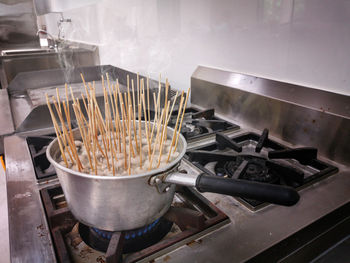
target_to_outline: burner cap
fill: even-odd
[[[233,177],[239,179],[272,184],[279,182],[279,177],[277,173],[266,164],[266,159],[259,157],[248,155],[238,155],[234,160],[226,162],[218,162],[215,167],[215,171],[217,176],[223,176],[227,175],[229,177]]]
[[[189,138],[203,134],[209,133],[210,132],[208,128],[201,126],[197,124],[194,124],[190,122],[186,122],[181,129],[181,133],[186,137],[184,138]]]
[[[139,251],[156,243],[160,241],[171,229],[173,223],[163,218],[161,218],[148,225],[134,230],[125,231],[125,239],[123,249],[123,253],[130,253],[134,252]],[[111,238],[114,233],[111,231],[107,231],[98,229],[93,227],[89,227],[79,222],[79,232],[81,237],[86,244],[99,251],[106,252]]]

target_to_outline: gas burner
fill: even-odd
[[[171,230],[173,223],[163,218],[161,218],[156,220],[152,223],[144,227],[139,228],[134,230],[124,231],[124,236],[125,238],[123,248],[123,253],[132,253],[141,250],[154,244],[158,242]],[[98,228],[89,227],[79,222],[79,231],[80,235],[85,243],[95,249],[106,253],[112,236],[114,232],[97,229]]]
[[[215,117],[215,113],[214,109],[205,110],[201,111],[196,109],[197,108],[187,108],[184,115],[183,124],[181,132],[187,140],[195,139],[200,138],[207,135],[216,134],[214,133],[238,129],[239,126]],[[178,112],[179,111],[174,110],[169,121],[169,126],[175,128]],[[151,116],[154,117],[154,112],[152,112]]]
[[[317,149],[309,147],[304,147],[293,149],[284,146],[268,138],[268,131],[266,128],[261,135],[253,133],[242,134],[233,138],[219,132],[216,135],[216,142],[191,150],[186,153],[186,158],[199,168],[205,172],[217,176],[251,181],[254,182],[289,186],[299,190],[325,177],[336,173],[338,169],[317,159]],[[267,204],[260,201],[243,198],[237,199],[253,211]]]
[[[83,262],[100,262],[101,257],[106,262],[120,262],[126,257],[128,263],[138,262],[145,258],[154,256],[158,253],[162,253],[174,245],[176,246],[185,244],[189,238],[196,238],[206,233],[205,229],[215,229],[221,226],[224,222],[229,223],[228,217],[195,190],[181,186],[177,187],[175,197],[171,206],[165,215],[157,220],[146,226],[133,230],[118,232],[107,231],[87,226],[76,220],[69,210],[61,186],[51,186],[40,191],[54,244],[57,256],[59,262],[71,262],[80,259],[82,255],[86,256]]]
[[[279,182],[279,177],[275,170],[271,169],[267,164],[267,160],[263,158],[250,155],[238,155],[234,161],[223,162],[219,162],[215,165],[215,169],[216,175],[221,176],[223,172],[229,176],[227,177],[246,180],[258,182],[274,184]]]

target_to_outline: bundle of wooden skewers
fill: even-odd
[[[139,174],[157,168],[168,163],[178,155],[177,148],[179,136],[189,95],[190,89],[188,89],[185,99],[184,92],[181,93],[177,116],[173,134],[169,136],[167,127],[180,92],[177,92],[173,101],[168,100],[169,86],[168,80],[166,80],[165,90],[164,107],[160,107],[162,85],[159,77],[158,94],[154,93],[150,97],[149,79],[140,78],[137,74],[136,85],[127,75],[127,92],[121,93],[118,80],[113,84],[107,73],[106,76],[101,76],[104,102],[104,117],[97,102],[95,82],[86,83],[83,75],[81,75],[85,90],[85,96],[82,92],[80,98],[75,97],[72,88],[65,84],[65,99],[61,101],[58,88],[56,91],[57,96],[46,97],[47,103],[56,133],[62,160],[61,164],[71,169],[89,174],[102,175],[124,175]],[[72,128],[71,120],[70,101],[79,130],[78,137]],[[152,117],[150,113],[150,101],[153,97],[154,108]]]

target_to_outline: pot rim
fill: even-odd
[[[79,176],[85,178],[93,179],[108,180],[127,180],[136,178],[147,177],[154,175],[163,173],[168,171],[172,169],[176,164],[180,162],[184,155],[186,151],[187,147],[187,143],[185,139],[181,133],[179,135],[179,140],[181,140],[182,145],[182,149],[178,156],[171,162],[169,162],[166,166],[149,171],[145,173],[135,174],[137,175],[115,176],[111,175],[105,176],[101,175],[89,174],[84,173],[70,169],[60,164],[52,157],[50,153],[51,149],[54,145],[58,143],[57,137],[51,142],[47,148],[46,152],[46,156],[51,164],[52,164],[59,169],[71,175]],[[167,127],[167,134],[170,131],[172,134],[174,131],[174,129],[168,126]],[[75,132],[80,128],[76,128],[71,131]],[[144,121],[141,122],[144,123]],[[152,123],[154,122],[149,122]]]

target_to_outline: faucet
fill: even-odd
[[[58,21],[57,23],[58,31],[58,40],[63,40],[65,38],[63,24],[66,23],[70,23],[73,21],[69,18],[64,18],[62,11],[61,14],[60,12],[61,17]]]
[[[36,34],[38,37],[39,33],[47,34],[45,35],[49,36],[52,41],[53,41],[54,45],[55,46],[51,46],[48,48],[52,49],[52,48],[56,51],[58,50],[58,46],[56,41],[52,35],[45,30],[41,29],[39,29]]]

